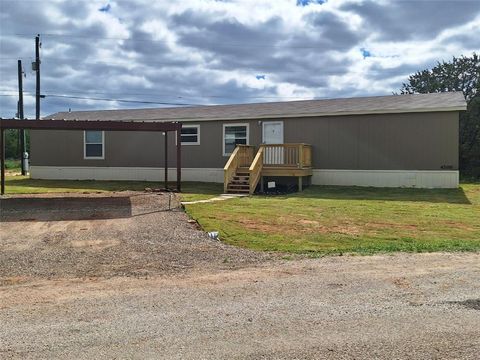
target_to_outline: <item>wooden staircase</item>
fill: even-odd
[[[227,185],[227,193],[243,193],[248,194],[250,191],[250,175],[249,168],[245,167],[240,167],[236,169],[235,174]]]
[[[256,188],[263,176],[281,176],[298,177],[299,190],[302,191],[302,177],[312,175],[311,160],[311,145],[301,143],[297,144],[261,144],[256,152],[254,147],[249,145],[237,145],[226,164],[224,168],[224,193],[253,194]]]

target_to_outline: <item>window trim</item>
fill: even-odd
[[[223,156],[229,156],[232,154],[230,153],[226,153],[225,150],[225,133],[226,127],[243,126],[247,127],[246,128],[246,145],[249,145],[249,123],[225,123],[223,124],[222,139],[222,148]]]
[[[185,128],[197,128],[197,142],[193,143],[194,142],[187,143],[181,142],[181,145],[200,145],[200,124],[189,124],[187,125],[182,125],[182,129]],[[182,135],[180,132],[180,139]],[[176,139],[176,143],[177,145],[177,141]]]
[[[86,139],[86,132],[89,131],[98,131],[96,130],[84,130],[83,133],[83,150],[84,160],[104,160],[105,158],[105,131],[101,131],[102,135],[102,144],[101,142],[102,148],[102,155],[101,157],[97,156],[87,156],[86,151],[87,146]],[[92,144],[96,144],[98,145],[100,143],[89,143]]]

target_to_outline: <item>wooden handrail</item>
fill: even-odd
[[[263,159],[264,147],[262,146],[261,145],[252,163],[249,168],[250,177],[249,178],[249,194],[253,194],[258,183],[261,177],[261,173],[263,168]]]
[[[305,146],[311,146],[310,144],[304,143],[281,143],[277,144],[261,144],[258,146],[265,146],[263,147],[274,146],[281,146],[285,147],[296,146],[304,145]]]
[[[224,193],[228,192],[227,191],[228,184],[232,179],[235,173],[237,168],[238,160],[239,147],[236,147],[232,154],[231,155],[224,168]]]
[[[229,159],[224,167],[224,170],[227,170],[232,167],[233,162],[236,160],[236,157],[239,151],[239,147],[236,147],[232,154],[230,155]]]

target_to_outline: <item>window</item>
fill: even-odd
[[[104,131],[84,131],[84,159],[104,159]]]
[[[181,131],[181,144],[184,145],[200,145],[200,125],[183,125]]]
[[[248,124],[227,124],[229,125],[223,124],[223,155],[228,156],[232,153],[237,145],[249,145],[248,139],[249,135],[249,128]]]

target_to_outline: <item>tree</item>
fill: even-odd
[[[8,159],[19,159],[21,155],[20,150],[19,131],[12,129],[6,129],[5,132],[5,157]],[[29,133],[27,130],[26,135],[26,148],[29,152]]]
[[[460,169],[463,173],[475,176],[480,178],[480,56],[475,53],[470,57],[465,56],[457,57],[453,57],[452,61],[448,62],[438,62],[435,67],[417,72],[408,78],[408,82],[403,84],[401,90],[401,94],[427,93],[453,91],[462,91],[467,102],[467,111],[460,113],[460,120],[459,138],[460,146]]]

